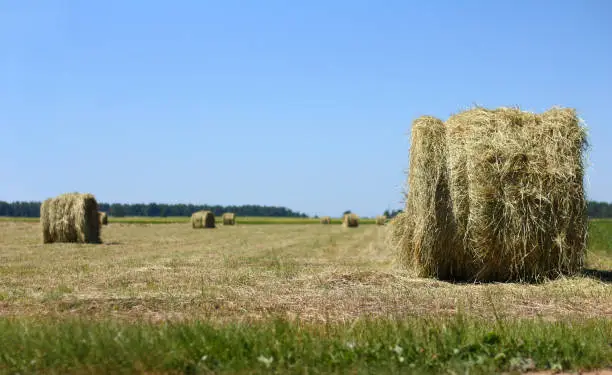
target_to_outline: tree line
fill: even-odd
[[[592,218],[612,218],[612,203],[603,202],[589,201],[588,204],[588,216]]]
[[[111,216],[117,217],[134,216],[162,217],[179,216],[189,216],[193,213],[200,210],[210,210],[217,216],[221,215],[226,212],[232,212],[240,216],[273,217],[296,217],[307,218],[308,215],[283,207],[254,205],[227,206],[213,205],[173,204],[163,204],[159,203],[139,204],[99,203],[99,210],[106,212]],[[41,202],[10,202],[0,201],[0,216],[19,217],[39,217]],[[589,218],[612,218],[612,203],[588,201],[587,211]],[[401,210],[388,210],[383,213],[390,218],[396,216]]]
[[[114,217],[137,216],[159,217],[182,216],[191,216],[194,212],[202,210],[208,210],[213,212],[217,216],[221,215],[226,212],[232,212],[239,216],[274,217],[300,217],[304,218],[309,217],[305,214],[284,207],[253,205],[228,206],[214,205],[172,204],[151,203],[147,204],[142,204],[98,203],[99,210],[105,212]],[[0,216],[21,217],[40,217],[40,202],[8,202],[0,201]]]

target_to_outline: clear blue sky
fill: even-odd
[[[591,143],[588,194],[591,199],[612,201],[612,2],[600,1],[352,1],[66,1],[3,0],[0,7],[0,200],[40,200],[68,191],[93,192],[100,202],[142,202],[281,205],[307,213],[338,215],[347,208],[367,217],[388,208],[399,208],[408,160],[409,130],[412,119],[427,113],[445,119],[452,113],[475,103],[490,107],[514,105],[539,112],[555,105],[576,107],[589,126]]]

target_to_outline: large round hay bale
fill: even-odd
[[[345,214],[343,218],[343,226],[345,227],[354,228],[359,226],[359,216],[355,214],[351,213],[352,214]]]
[[[406,206],[403,212],[398,215],[391,225],[391,239],[398,252],[400,261],[404,266],[415,269],[417,275],[424,277],[435,277],[443,279],[464,279],[470,277],[469,260],[460,249],[456,249],[452,216],[452,208],[449,193],[447,173],[447,149],[444,123],[439,119],[429,116],[424,116],[414,120],[411,129],[411,140],[408,177],[408,191],[406,197]]]
[[[235,225],[235,221],[236,215],[233,213],[225,213],[222,215],[222,219],[223,225]]]
[[[108,225],[108,217],[107,213],[103,212],[99,212],[98,215],[99,213],[100,224],[103,225]]]
[[[331,217],[329,216],[324,216],[320,218],[320,223],[323,224],[331,224]]]
[[[379,226],[385,225],[387,221],[387,217],[384,215],[380,215],[376,217],[375,220],[376,225],[381,225]]]
[[[583,155],[586,145],[586,133],[574,110],[556,108],[539,115],[512,108],[501,108],[494,110],[476,108],[453,116],[447,121],[451,194],[458,238],[464,238],[462,246],[473,256],[477,269],[472,278],[479,280],[530,280],[575,273],[582,267],[586,241],[586,204],[583,183],[584,170]]]
[[[68,193],[56,197],[47,199],[42,203],[40,211],[40,217],[43,234],[43,243],[65,242],[82,243],[100,243],[100,219],[98,213],[98,205],[94,196],[90,194]]]
[[[210,211],[200,211],[193,213],[191,218],[192,228],[196,229],[205,228],[215,228],[215,218],[214,214]]]

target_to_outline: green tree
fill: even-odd
[[[110,206],[109,214],[112,216],[117,217],[124,217],[125,215],[125,211],[122,205],[120,204],[115,203]]]

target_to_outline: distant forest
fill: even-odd
[[[217,216],[227,212],[232,212],[240,216],[273,217],[300,217],[304,218],[309,217],[305,214],[296,212],[284,207],[252,205],[231,206],[209,205],[177,204],[160,204],[156,203],[142,204],[117,204],[99,203],[99,210],[106,212],[111,216],[117,217],[134,216],[162,217],[179,216],[189,216],[193,213],[200,210],[210,210]],[[0,216],[21,217],[40,217],[40,202],[9,202],[0,201]]]
[[[308,215],[283,207],[252,205],[233,206],[178,204],[160,204],[156,203],[138,204],[99,203],[99,209],[114,217],[137,216],[159,217],[180,216],[189,216],[193,213],[200,210],[210,210],[217,216],[227,212],[232,212],[240,216],[273,217],[296,217],[307,218]],[[40,202],[10,202],[0,201],[0,216],[19,217],[40,217]],[[612,203],[589,201],[587,210],[589,218],[612,218]],[[389,217],[394,217],[400,210],[388,211],[383,212]]]

